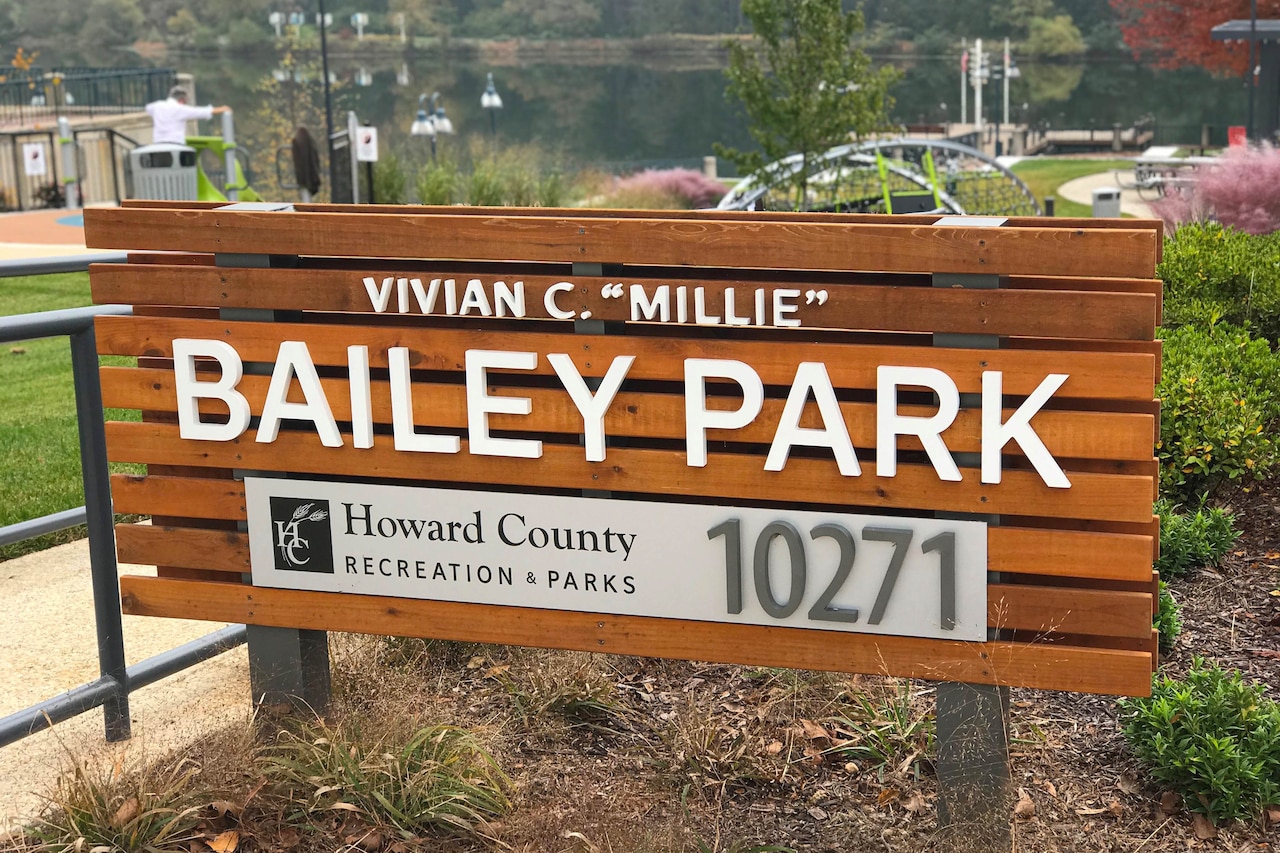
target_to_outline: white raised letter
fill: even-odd
[[[737,360],[689,358],[684,361],[685,388],[687,465],[691,467],[705,467],[707,463],[706,434],[707,429],[738,429],[752,422],[761,410],[763,401],[763,384],[758,374],[747,364]],[[706,382],[707,378],[726,379],[739,383],[743,390],[743,403],[737,410],[711,409],[706,408]]]
[[[414,425],[409,357],[409,349],[405,347],[390,347],[388,351],[388,361],[393,421],[394,449],[402,451],[441,453],[457,453],[460,449],[460,439],[456,436],[416,433]]]
[[[364,277],[363,282],[375,312],[382,313],[386,311],[391,296],[395,278],[385,277],[380,289],[374,277]]]
[[[548,287],[544,294],[544,306],[549,315],[556,319],[572,319],[576,314],[572,311],[567,311],[559,308],[556,302],[555,294],[559,292],[571,292],[575,289],[571,282],[559,282]]]
[[[283,341],[279,347],[255,440],[261,443],[275,442],[281,419],[312,420],[323,445],[329,447],[342,447],[343,441],[306,344],[301,341]],[[305,401],[300,403],[289,402],[287,398],[291,380],[296,375]]]
[[[959,394],[956,385],[946,373],[933,368],[880,365],[877,374],[877,476],[889,477],[896,476],[897,449],[896,440],[898,435],[915,435],[919,437],[940,479],[947,481],[961,481],[961,475],[940,434],[952,424],[959,411]],[[928,417],[903,416],[898,414],[897,391],[899,386],[914,386],[928,388],[937,394],[939,401],[938,412]]]
[[[841,474],[845,476],[861,476],[861,470],[825,364],[818,362],[806,362],[799,365],[781,417],[764,468],[769,471],[782,471],[793,446],[827,447],[832,449]],[[824,427],[820,429],[802,428],[800,422],[810,390],[812,389]]]
[[[465,356],[469,451],[471,454],[523,458],[540,458],[542,454],[542,442],[538,440],[494,438],[489,433],[488,415],[492,413],[503,414],[528,415],[532,407],[530,398],[513,396],[491,396],[487,394],[487,369],[534,370],[537,366],[537,354],[533,352],[515,352],[488,350],[467,350]]]
[[[631,316],[632,321],[648,320],[652,321],[669,322],[671,314],[670,309],[670,285],[661,285],[657,287],[651,301],[647,299],[644,284],[632,284],[630,288]]]
[[[243,375],[243,364],[235,349],[222,340],[174,339],[172,343],[180,436],[185,439],[213,441],[231,441],[242,435],[250,423],[250,408],[246,398],[235,389]],[[227,405],[230,411],[229,423],[204,423],[200,419],[198,402],[199,398],[220,399]],[[202,381],[197,378],[195,360],[198,355],[217,360],[222,375],[215,381]]]
[[[1006,423],[1001,424],[1002,408],[1002,373],[998,371],[984,371],[982,375],[981,483],[1000,484],[1002,476],[1002,449],[1011,440],[1016,441],[1046,484],[1053,488],[1070,488],[1070,481],[1030,424],[1030,420],[1069,377],[1065,374],[1049,374],[1017,409]]]
[[[352,414],[352,427],[353,446],[362,450],[374,447],[370,373],[368,346],[353,345],[347,347],[350,397]]]
[[[569,355],[561,353],[550,353],[547,358],[582,416],[587,461],[599,462],[605,460],[605,444],[604,417],[634,360],[634,356],[628,355],[616,356],[594,395],[585,382]]]

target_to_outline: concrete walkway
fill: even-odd
[[[57,209],[17,212],[0,214],[0,260],[53,257],[88,253],[96,251],[85,248],[85,242],[82,211],[74,210]]]
[[[1132,183],[1133,177],[1132,171],[1118,173],[1111,171],[1086,176],[1069,181],[1059,186],[1057,196],[1088,206],[1092,206],[1092,193],[1094,189],[1106,187],[1120,187],[1119,179]],[[1141,199],[1135,189],[1121,189],[1121,212],[1139,218],[1156,218],[1147,202]]]
[[[41,795],[50,795],[60,770],[77,760],[113,762],[123,755],[147,757],[178,749],[221,726],[245,723],[251,711],[246,649],[242,646],[132,694],[133,740],[108,746],[104,740],[102,711],[96,710],[0,749],[0,831],[31,821],[42,804]],[[0,717],[17,711],[98,677],[98,669],[87,539],[0,563],[0,601],[4,605],[5,625],[0,634]],[[226,624],[127,616],[123,620],[126,657],[130,665],[220,628]],[[155,571],[128,565],[121,573],[153,575]]]

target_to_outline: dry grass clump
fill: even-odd
[[[506,691],[516,713],[525,727],[545,726],[558,717],[572,725],[605,725],[611,719],[625,714],[625,710],[619,703],[615,686],[616,675],[610,671],[602,657],[580,652],[553,652],[541,650],[522,650],[513,657],[512,662],[491,667],[486,673],[497,680]]]

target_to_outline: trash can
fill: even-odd
[[[129,153],[131,198],[157,200],[197,200],[197,153],[192,147],[170,143],[157,143],[136,148]]]
[[[1098,218],[1119,218],[1121,214],[1121,190],[1116,187],[1099,187],[1092,190],[1092,216]]]

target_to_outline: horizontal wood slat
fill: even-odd
[[[1152,416],[1136,414],[1041,410],[1031,422],[1050,452],[1059,460],[1077,459],[1151,461]],[[622,391],[616,396],[605,418],[605,431],[608,436],[682,440],[685,436],[685,403],[681,395]],[[104,405],[117,408],[175,412],[177,403],[174,375],[171,370],[104,367],[101,372]],[[582,418],[563,389],[505,388],[505,394],[530,398],[532,410],[528,416],[494,414],[489,421],[494,430],[578,435],[582,428]],[[421,427],[467,428],[466,388],[455,384],[415,382],[413,401],[414,423]],[[750,424],[736,431],[711,430],[710,438],[762,444],[771,443],[785,400],[767,397],[760,415]],[[943,437],[952,452],[980,451],[981,417],[979,410],[963,409]],[[841,402],[841,408],[851,436],[872,438],[876,432],[875,407],[870,403]],[[346,379],[322,378],[321,383],[335,418],[340,422],[351,420],[350,386]],[[377,379],[371,383],[372,416],[376,424],[392,423],[390,383]],[[247,375],[237,385],[255,415],[261,413],[270,377]],[[804,429],[822,426],[815,404],[809,404],[800,423]],[[199,402],[203,415],[226,413],[226,405],[203,397]],[[711,396],[708,401],[711,408],[736,408],[741,398]],[[937,410],[929,407],[901,405],[898,411],[907,416],[927,416]],[[909,435],[898,442],[903,450],[922,450],[920,439]],[[1003,449],[1009,456],[1021,455],[1020,445],[1012,441]],[[295,383],[288,399],[302,401],[301,391]],[[1014,411],[1007,408],[1002,416],[1006,422]]]
[[[792,458],[783,472],[766,472],[759,457],[711,453],[706,468],[687,467],[683,455],[659,450],[611,448],[604,463],[588,463],[581,448],[545,444],[540,460],[470,455],[463,440],[460,454],[422,454],[394,450],[390,436],[378,435],[371,449],[325,448],[314,434],[282,431],[273,443],[257,443],[252,429],[233,442],[182,441],[175,425],[112,422],[107,424],[108,456],[112,461],[221,467],[303,473],[461,483],[483,483],[529,487],[606,490],[633,493],[791,501],[889,509],[893,508],[1146,522],[1151,516],[1151,477],[1073,473],[1071,489],[1050,489],[1035,472],[1006,471],[1000,485],[980,484],[974,470],[961,482],[941,482],[931,466],[901,464],[894,478],[878,478],[869,472],[858,478],[843,478],[832,461]]]
[[[1148,277],[1153,272],[1159,239],[1154,229],[973,228],[916,225],[738,220],[654,219],[563,216],[460,215],[455,212],[363,214],[94,208],[85,212],[86,245],[97,248],[206,252],[477,260],[626,263],[696,266],[946,273],[1010,273],[1083,276]]]
[[[679,286],[691,294],[700,286],[706,293],[706,309],[713,317],[726,318],[724,290],[734,288],[734,315],[754,319],[754,291],[765,288],[769,307],[773,289],[821,290],[830,296],[825,306],[796,299],[798,309],[788,316],[807,328],[972,333],[1034,337],[1150,340],[1155,330],[1155,297],[1148,294],[1111,292],[905,287],[888,282],[881,286],[835,286],[822,282],[711,281],[686,278],[640,279],[624,274],[614,277],[570,276],[578,289],[556,301],[564,310],[587,311],[597,320],[631,321],[631,299],[602,298],[602,288],[616,281],[647,286],[646,300],[662,285],[674,296]],[[480,275],[465,268],[412,273],[403,270],[251,269],[158,265],[145,268],[106,264],[94,267],[92,282],[95,301],[106,303],[269,309],[294,309],[304,305],[309,311],[376,312],[362,279],[368,275],[381,285],[385,278],[420,277],[426,287],[432,279],[455,279],[460,293],[470,278],[479,278],[490,301],[494,281],[524,282],[528,318],[551,318],[540,294],[567,277],[521,273],[517,268],[503,275]],[[411,316],[421,316],[421,307],[409,291],[406,309]],[[394,287],[386,313],[393,314],[401,308]],[[437,298],[432,316],[445,314],[445,298]]]
[[[371,368],[386,368],[388,347],[408,347],[413,370],[463,371],[467,349],[531,351],[542,355],[532,375],[553,375],[546,353],[567,353],[584,376],[603,376],[617,355],[635,355],[628,379],[682,380],[685,358],[732,359],[747,362],[767,385],[790,385],[801,362],[824,362],[835,388],[875,389],[877,365],[904,365],[935,368],[947,373],[962,393],[980,393],[983,371],[1003,371],[1003,393],[1022,397],[1033,392],[1049,373],[1066,372],[1071,376],[1055,395],[1055,399],[1088,398],[1150,402],[1157,360],[1150,354],[1081,352],[1075,353],[802,343],[780,346],[774,342],[622,336],[522,333],[393,327],[231,322],[171,318],[99,317],[95,325],[98,351],[105,355],[171,357],[174,338],[216,339],[231,345],[245,361],[274,362],[282,340],[304,341],[315,364],[345,366],[349,344],[368,345]]]
[[[1042,575],[1149,584],[1151,575],[1151,537],[1137,534],[1096,533],[1001,526],[988,528],[988,569],[993,572]],[[247,521],[243,484],[239,481],[117,474],[111,480],[116,512],[152,515],[173,511],[177,506],[190,518]]]
[[[1076,588],[1056,588],[1042,585],[990,584],[988,588],[988,623],[990,627],[1076,634],[1146,638],[1151,630],[1151,594]],[[139,525],[118,525],[116,529],[120,562],[132,564],[170,566],[239,574],[251,571],[248,534],[224,531]]]
[[[824,631],[816,641],[813,632],[801,629],[722,624],[590,613],[522,609],[520,618],[498,617],[486,606],[404,599],[255,588],[242,585],[126,576],[120,580],[124,613],[313,629],[430,637],[456,640],[819,670],[897,674],[901,676],[989,684],[1007,684],[1112,694],[1148,695],[1153,661],[1150,653],[1022,643],[963,643],[904,637],[881,637]]]

